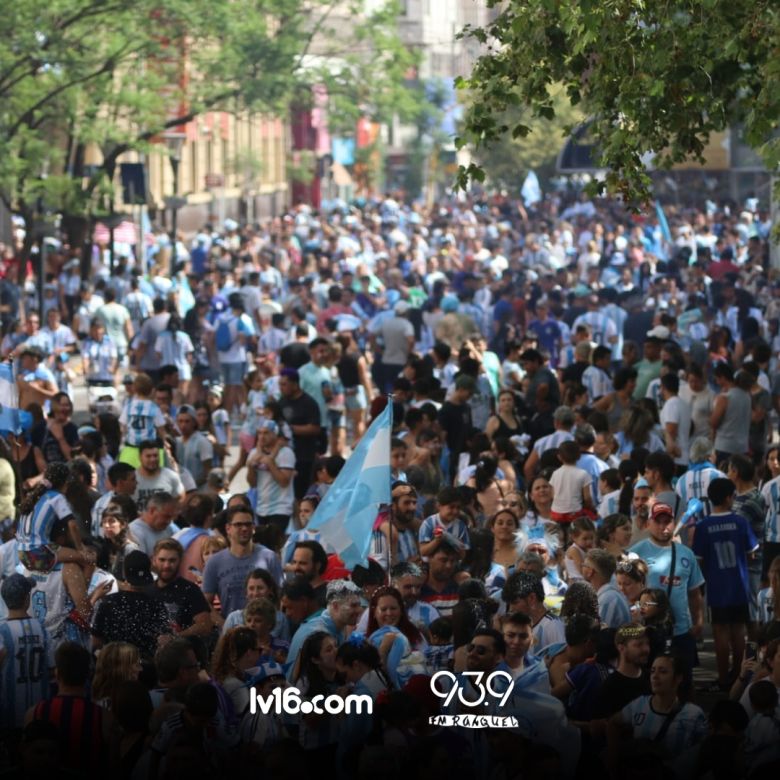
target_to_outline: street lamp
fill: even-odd
[[[169,200],[169,204],[172,211],[171,238],[172,243],[170,277],[174,279],[177,261],[177,214],[183,199],[179,198],[178,193],[179,188],[178,183],[179,166],[186,135],[182,133],[170,133],[165,136],[165,142],[169,155],[173,176],[173,195]]]

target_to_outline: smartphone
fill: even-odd
[[[758,655],[758,646],[756,642],[749,641],[746,644],[745,656],[747,660],[756,660]]]

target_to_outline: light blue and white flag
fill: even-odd
[[[21,432],[20,415],[18,404],[18,392],[14,376],[13,365],[8,362],[1,362],[0,367],[0,433],[17,433]]]
[[[656,198],[655,205],[656,214],[662,234],[664,240],[668,243],[672,243],[672,234],[662,205]]]
[[[390,447],[392,427],[392,404],[390,400],[385,409],[373,422],[331,486],[307,525],[307,530],[318,530],[325,544],[335,550],[350,571],[357,565],[367,565],[367,556],[372,536],[373,527],[380,504],[391,503]]]
[[[526,207],[530,207],[542,200],[542,193],[538,178],[534,171],[530,170],[525,179],[521,189],[521,193]]]

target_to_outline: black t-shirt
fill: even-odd
[[[562,381],[566,384],[582,384],[582,378],[585,371],[591,363],[576,361],[564,369],[562,375]]]
[[[302,393],[297,399],[282,398],[280,404],[282,415],[285,421],[291,426],[304,425],[321,425],[320,409],[316,401],[306,393]],[[301,462],[311,462],[315,460],[320,439],[320,433],[308,436],[293,435],[293,448],[297,460]]]
[[[620,711],[630,702],[639,697],[651,693],[649,675],[645,670],[638,678],[627,677],[615,670],[604,682],[600,688],[594,710],[594,718],[608,718]]]
[[[186,630],[193,625],[195,615],[209,611],[209,607],[201,590],[192,582],[179,577],[164,587],[153,586],[147,591],[150,595],[163,603],[167,611],[170,622],[175,631]]]
[[[118,593],[109,595],[99,602],[92,629],[92,634],[106,643],[117,641],[127,642],[136,646],[144,658],[152,659],[157,648],[158,637],[164,633],[171,633],[170,620],[167,610],[163,602],[143,592],[121,591]]]
[[[446,440],[452,457],[457,461],[457,456],[464,450],[467,434],[472,425],[471,410],[469,404],[456,404],[446,400],[439,411],[439,420],[441,427],[446,433]]]
[[[298,369],[310,361],[310,353],[307,345],[299,342],[293,342],[286,345],[280,350],[279,355],[280,363],[286,367]]]
[[[45,460],[47,463],[56,462],[63,462],[67,460],[59,444],[48,428],[46,421],[44,420],[33,427],[30,440],[33,445],[41,450]],[[72,447],[78,443],[79,439],[77,426],[70,421],[63,426],[63,435],[68,445]]]

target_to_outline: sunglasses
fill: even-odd
[[[482,656],[488,653],[490,649],[483,645],[478,645],[474,643],[467,645],[466,649],[468,653],[475,652],[477,655]]]
[[[658,603],[656,602],[648,601],[646,602],[640,602],[640,609],[647,607],[657,607]]]
[[[625,573],[633,573],[634,569],[634,563],[631,561],[621,561],[617,563],[616,568],[618,572]]]

